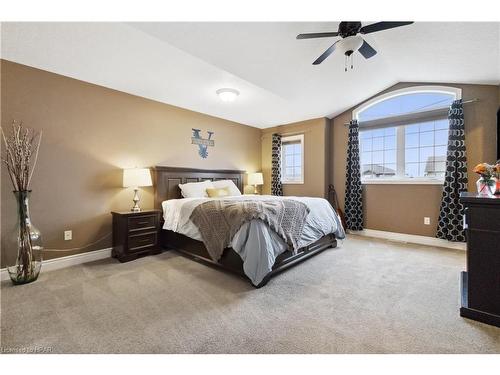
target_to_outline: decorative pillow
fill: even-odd
[[[181,193],[184,198],[201,198],[208,197],[206,190],[210,188],[214,188],[211,181],[204,181],[200,182],[181,184],[178,185],[181,190]]]
[[[229,195],[232,196],[240,196],[241,194],[240,190],[238,188],[232,180],[220,180],[216,181],[212,182],[214,188],[223,188],[227,187],[229,190]]]
[[[206,190],[209,197],[214,198],[229,196],[230,194],[229,188],[227,187],[223,187],[225,188],[207,188]]]

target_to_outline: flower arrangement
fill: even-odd
[[[481,177],[485,179],[489,179],[493,176],[494,170],[494,166],[486,163],[480,163],[474,167],[474,172],[481,175]]]
[[[500,160],[494,165],[486,163],[481,163],[475,166],[473,171],[481,176],[477,182],[478,192],[480,194],[494,194],[495,192],[497,183],[500,179]]]

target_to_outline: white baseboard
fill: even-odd
[[[349,231],[349,234],[357,235],[367,237],[377,238],[400,242],[409,243],[460,250],[466,250],[466,243],[461,243],[453,242],[431,237],[390,232],[368,229],[361,231]],[[51,271],[89,262],[111,257],[111,248],[108,248],[99,250],[42,261],[42,272]],[[0,270],[0,277],[1,281],[8,280],[9,276],[5,267]]]
[[[432,237],[417,235],[406,234],[391,232],[369,229],[365,229],[361,231],[349,231],[350,234],[368,237],[377,238],[400,242],[417,244],[451,249],[462,250],[466,250],[466,244],[459,242],[452,242],[445,240]]]
[[[111,248],[104,249],[93,251],[72,255],[42,261],[42,268],[41,272],[51,271],[89,262],[107,258],[111,257]],[[1,281],[9,280],[9,276],[6,268],[2,268],[0,271],[0,277]]]

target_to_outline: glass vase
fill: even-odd
[[[478,195],[491,196],[495,194],[496,186],[496,180],[493,178],[486,179],[482,177],[480,178],[479,178],[476,184],[477,186]]]
[[[14,191],[17,205],[17,257],[15,265],[7,268],[11,280],[15,285],[33,282],[37,279],[41,269],[42,259],[42,253],[43,249],[41,235],[40,231],[32,224],[29,211],[29,199],[31,191]]]

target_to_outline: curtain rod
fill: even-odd
[[[266,133],[263,137],[274,134],[278,134],[282,136],[287,136],[298,135],[307,133],[311,132],[312,129],[310,128],[306,128],[308,129],[294,131],[281,133],[279,132],[272,132]]]
[[[307,130],[294,132],[278,133],[279,134],[282,136],[290,136],[304,134],[310,132],[310,131],[308,128]]]
[[[461,103],[465,104],[474,102],[478,102],[480,100],[477,98],[472,99],[466,100]]]
[[[462,104],[474,103],[479,101],[479,99],[477,98],[472,98],[474,99],[470,99],[462,101]],[[348,126],[351,124],[349,123],[344,123],[344,126]],[[443,109],[445,108],[447,107],[443,107]]]

